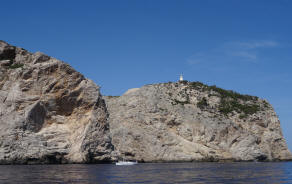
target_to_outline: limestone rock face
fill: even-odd
[[[230,91],[224,90],[215,86],[208,86],[198,82],[183,82],[150,85],[144,86],[138,89],[129,90],[123,95],[119,97],[105,97],[108,109],[110,113],[110,130],[112,138],[112,142],[120,157],[125,157],[128,159],[144,161],[148,162],[153,161],[215,161],[225,160],[240,161],[250,161],[255,160],[264,161],[289,160],[292,158],[282,134],[278,118],[271,105],[266,101],[253,96],[243,95]]]
[[[9,45],[0,40],[0,163],[77,163],[100,162],[112,160],[111,153],[113,148],[109,134],[109,125],[107,121],[108,113],[106,107],[99,90],[99,87],[90,80],[87,79],[67,64],[56,59],[38,52],[33,54],[23,49]]]
[[[102,97],[98,86],[76,71],[66,63],[38,52],[33,54],[21,48],[15,47],[0,40],[0,164],[68,163],[90,163],[114,161],[119,157],[146,162],[185,161],[218,161],[222,160],[245,161],[257,160],[261,161],[292,160],[291,154],[282,135],[279,120],[271,105],[266,101],[253,96],[243,95],[212,86],[208,86],[198,82],[190,82],[184,81],[173,83],[154,84],[128,90],[125,94],[119,97]]]

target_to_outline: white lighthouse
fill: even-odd
[[[180,74],[179,81],[183,81],[183,76],[184,75]]]

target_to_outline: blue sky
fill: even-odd
[[[99,84],[104,95],[121,95],[128,89],[142,86],[146,84],[173,81],[177,81],[180,73],[184,74],[185,79],[192,81],[199,81],[227,89],[231,89],[241,93],[255,95],[268,100],[274,107],[281,121],[281,125],[289,147],[292,150],[292,107],[292,51],[292,20],[292,1],[286,0],[226,0],[222,1],[212,0],[124,0],[85,1],[59,0],[41,1],[33,0],[27,1],[16,0],[1,2],[1,16],[0,39],[21,47],[33,52],[40,51],[67,62],[87,77]]]

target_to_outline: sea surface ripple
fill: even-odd
[[[0,165],[0,183],[15,184],[26,184],[30,183],[49,184],[57,183],[64,184],[70,183],[77,184],[100,184],[107,183],[111,184],[118,183],[147,183],[168,184],[172,183],[207,184],[217,183],[238,184],[249,183],[270,184],[292,183],[292,162],[265,162],[261,163],[253,162],[223,163],[195,163],[149,163],[139,164],[132,166],[117,166],[113,164],[93,164],[85,165],[81,164],[63,165]]]

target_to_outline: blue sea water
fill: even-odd
[[[11,184],[20,183],[18,184],[36,183],[40,184],[63,183],[83,184],[124,183],[155,183],[159,184],[182,183],[208,184],[217,183],[232,183],[236,184],[247,183],[269,184],[292,183],[292,162],[257,163],[255,162],[241,162],[237,163],[152,163],[147,163],[130,166],[117,166],[113,164],[69,165],[0,165],[0,183]]]

